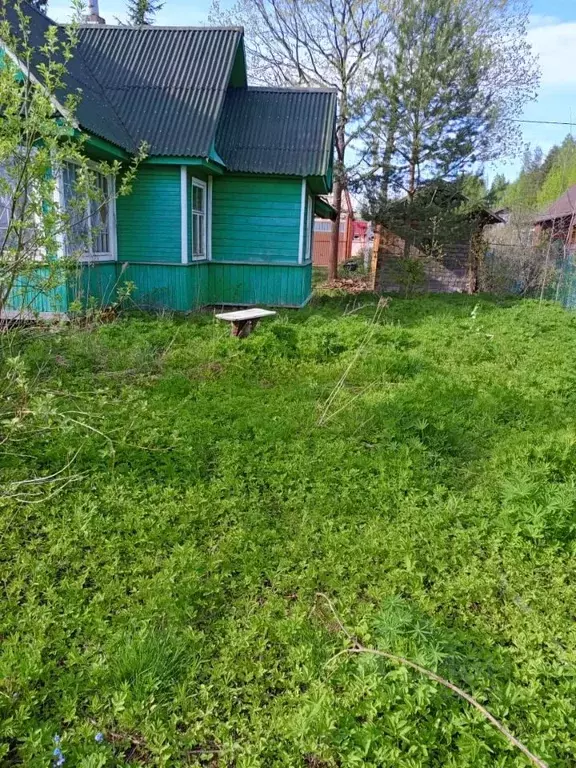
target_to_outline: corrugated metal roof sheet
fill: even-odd
[[[333,149],[333,138],[336,114],[336,94],[333,90],[313,89],[231,88],[227,92],[216,138],[216,149],[230,171],[310,176],[326,174],[330,165]]]
[[[326,174],[331,164],[336,106],[336,92],[319,89],[228,88],[236,56],[241,52],[243,30],[239,28],[122,27],[99,25],[81,26],[79,45],[67,67],[66,91],[83,92],[76,114],[80,126],[132,153],[145,140],[150,155],[209,158],[213,145],[231,171],[309,176]],[[43,56],[40,51],[48,29],[57,25],[23,1],[22,6],[30,20],[29,41],[35,52],[33,66],[37,78]],[[18,37],[18,19],[11,0],[0,0],[0,4]],[[64,36],[65,30],[59,26],[59,34]]]
[[[76,119],[85,129],[121,147],[131,150],[135,149],[135,144],[99,85],[88,69],[80,51],[76,51],[73,61],[68,64],[65,80],[65,93],[59,94],[60,101],[64,102],[66,93],[82,92],[82,97],[76,111]],[[33,54],[31,64],[35,76],[40,79],[38,67],[46,60],[40,50],[45,43],[47,30],[58,25],[23,1],[22,9],[29,19],[28,34],[28,42]],[[11,1],[0,0],[0,9],[10,25],[15,37],[20,38],[20,29],[19,20]],[[61,28],[59,33],[63,41],[65,33]],[[18,56],[18,51],[11,52]]]
[[[110,27],[94,25],[80,29],[80,54],[129,133],[137,143],[147,141],[150,155],[209,157],[230,75],[242,33],[239,28],[212,28]]]
[[[542,223],[548,221],[553,221],[557,219],[572,216],[576,210],[576,185],[571,187],[544,212],[536,218],[535,223]]]

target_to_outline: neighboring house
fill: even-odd
[[[319,196],[331,192],[336,96],[332,90],[248,87],[242,28],[180,28],[108,26],[96,23],[80,27],[80,43],[68,68],[67,84],[83,94],[75,117],[87,136],[86,153],[96,159],[129,161],[143,141],[149,145],[147,159],[140,165],[131,195],[114,200],[103,210],[91,251],[85,254],[80,282],[84,294],[105,303],[111,301],[118,281],[135,283],[134,301],[142,307],[186,311],[205,305],[268,305],[303,306],[311,296],[312,234],[314,215],[332,215],[332,210]],[[30,40],[37,51],[53,22],[24,3],[30,22]],[[69,285],[38,302],[37,310],[65,312],[75,288]],[[75,168],[70,164],[60,182],[60,200],[63,205],[73,192]],[[100,178],[97,183],[112,191],[115,179]],[[18,21],[7,12],[15,33]]]
[[[356,219],[353,223],[353,236],[351,252],[351,258],[362,264],[367,270],[370,266],[371,250],[374,236],[371,222]]]
[[[329,212],[318,211],[314,224],[313,249],[313,264],[317,267],[328,267],[331,259],[333,221],[326,221]],[[350,196],[346,189],[342,196],[342,202],[339,231],[338,264],[343,263],[350,260],[352,252],[354,213]],[[333,201],[330,194],[325,201],[331,209]]]
[[[541,214],[534,221],[537,239],[547,240],[551,237],[553,242],[561,243],[571,249],[576,246],[576,185],[571,187]]]

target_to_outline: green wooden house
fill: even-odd
[[[131,194],[109,202],[90,250],[81,260],[81,270],[58,291],[37,299],[37,311],[63,312],[79,292],[105,303],[112,300],[116,286],[130,280],[135,284],[134,300],[141,307],[185,312],[206,305],[246,305],[261,304],[296,307],[306,304],[311,294],[311,246],[314,215],[330,217],[333,212],[320,196],[331,190],[336,99],[333,90],[248,87],[242,28],[134,28],[94,23],[81,27],[79,46],[69,66],[69,87],[82,90],[82,97],[76,114],[80,128],[89,136],[85,151],[96,158],[129,161],[144,141],[149,147],[146,159],[140,166]],[[28,6],[31,40],[39,48],[52,21]],[[74,168],[70,166],[59,186],[64,206],[74,184]],[[115,180],[102,178],[97,183],[112,189]]]

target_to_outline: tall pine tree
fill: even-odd
[[[164,7],[164,3],[159,0],[128,0],[127,6],[128,22],[129,26],[149,26],[153,24],[155,19],[155,15]]]

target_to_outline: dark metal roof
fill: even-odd
[[[226,96],[216,138],[216,149],[230,171],[305,176],[323,176],[328,172],[331,163],[336,112],[336,94],[333,90],[311,89],[230,88]]]
[[[331,168],[337,96],[332,90],[229,87],[246,85],[242,28],[138,27],[88,25],[80,27],[79,44],[66,68],[65,92],[82,92],[76,116],[82,128],[132,153],[145,141],[148,145],[148,154],[154,156],[210,157],[214,147],[231,171],[306,176],[325,176]],[[66,31],[23,1],[21,6],[29,19],[29,44],[34,51],[33,72],[40,81],[41,48],[49,27],[56,27],[63,40]],[[16,38],[20,37],[18,18],[14,10],[14,0],[0,0],[0,9],[5,12]]]
[[[571,187],[560,197],[544,212],[535,219],[535,223],[542,223],[562,218],[571,217],[576,211],[576,185]]]
[[[151,155],[208,157],[213,144],[219,117],[242,33],[239,28],[212,28],[112,27],[92,25],[80,29],[80,53],[129,133],[137,143],[147,141]]]
[[[128,150],[136,149],[134,142],[97,81],[87,66],[80,51],[76,51],[72,62],[66,65],[67,74],[64,79],[65,93],[58,94],[60,101],[64,103],[66,93],[77,93],[81,91],[82,95],[75,115],[80,125],[90,132]],[[47,31],[51,27],[57,27],[54,22],[23,1],[22,8],[29,20],[28,31],[28,44],[32,52],[31,66],[33,75],[40,81],[39,67],[45,59],[40,49],[45,43]],[[0,10],[10,25],[13,35],[17,40],[21,37],[19,20],[11,1],[0,0]],[[65,30],[58,28],[61,40],[65,40]],[[16,50],[11,52],[18,57],[20,51]]]

